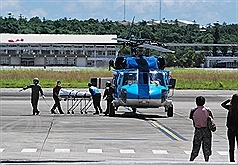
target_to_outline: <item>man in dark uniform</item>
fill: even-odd
[[[22,89],[25,90],[29,88],[33,89],[32,90],[31,97],[31,102],[33,109],[33,115],[38,115],[40,112],[37,107],[38,106],[39,94],[40,93],[42,94],[40,95],[44,98],[43,90],[42,89],[40,83],[39,85],[39,80],[38,78],[34,78],[33,80],[33,84],[28,85]]]
[[[92,86],[92,84],[90,83],[88,83],[89,91],[91,94],[93,101],[94,110],[95,108],[96,112],[93,114],[99,114],[99,110],[101,114],[102,113],[102,109],[100,104],[101,98],[101,93],[97,87]]]
[[[53,98],[55,102],[51,110],[50,110],[52,114],[56,114],[55,110],[57,107],[60,114],[64,114],[64,113],[61,107],[60,103],[60,99],[58,97],[59,92],[61,88],[61,81],[57,81],[57,84],[54,86],[53,91]]]
[[[105,112],[103,113],[106,115],[109,113],[110,109],[111,107],[112,109],[111,104],[113,100],[114,89],[113,88],[111,85],[111,82],[109,81],[106,82],[106,87],[103,95],[103,99],[105,99],[106,97],[107,103],[107,107]]]

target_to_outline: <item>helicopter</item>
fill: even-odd
[[[168,117],[173,117],[173,105],[172,100],[168,100],[170,96],[171,98],[173,94],[170,93],[170,90],[175,88],[176,79],[171,78],[171,73],[169,70],[165,70],[164,67],[165,61],[163,57],[159,56],[153,56],[149,57],[143,56],[138,57],[126,56],[121,56],[116,58],[115,63],[114,69],[112,72],[113,76],[112,83],[114,86],[114,96],[113,105],[109,112],[109,116],[112,116],[118,108],[120,106],[124,106],[132,108],[133,113],[136,113],[137,108],[155,108],[164,107]]]

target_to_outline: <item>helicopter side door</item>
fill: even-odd
[[[115,78],[115,84],[116,84],[115,88],[116,86],[115,91],[115,95],[114,93],[115,98],[120,98],[121,94],[120,90],[121,92],[121,90],[123,79],[123,74],[118,73],[120,74],[118,76],[116,80]]]

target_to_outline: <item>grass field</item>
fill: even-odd
[[[172,69],[171,72],[172,72],[172,76],[177,79],[176,89],[196,89],[215,90],[237,90],[238,88],[238,70],[213,70],[193,69]]]
[[[11,70],[0,70],[0,88],[21,88],[29,84],[31,84],[34,77],[38,77],[40,79],[40,83],[43,88],[52,88],[55,84],[57,80],[62,80],[62,86],[66,88],[86,88],[89,81],[91,77],[111,77],[112,73],[106,69],[102,69],[96,70],[89,69],[73,71],[56,71],[40,69],[30,69],[26,70],[20,69],[15,69]],[[194,89],[217,90],[238,90],[238,70],[216,70],[194,69],[170,69],[172,73],[172,77],[177,79],[176,89]]]

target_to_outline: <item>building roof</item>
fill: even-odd
[[[0,36],[0,43],[37,43],[64,44],[116,44],[117,42],[116,40],[112,40],[112,38],[117,38],[117,35],[77,35],[57,34],[11,34],[1,33]]]
[[[192,24],[197,24],[193,21],[183,20],[178,19],[177,21],[179,22],[187,25]]]

